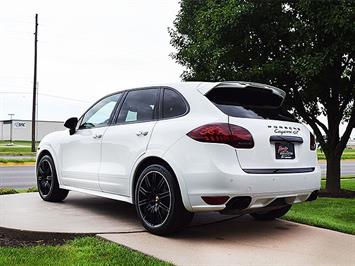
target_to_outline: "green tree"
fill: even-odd
[[[180,10],[174,22],[174,29],[169,29],[172,45],[177,49],[172,57],[187,69],[182,73],[182,79],[211,81],[232,80],[243,80],[256,81],[271,84],[281,88],[287,92],[286,106],[294,111],[299,118],[311,126],[325,154],[327,161],[327,192],[338,193],[340,189],[340,159],[355,123],[355,111],[353,107],[355,91],[354,83],[355,29],[355,0],[334,1],[316,1],[306,0],[284,1],[234,0],[182,0]],[[347,123],[346,131],[341,136],[339,132],[340,123]],[[322,123],[319,119],[320,114],[327,117],[327,123]]]

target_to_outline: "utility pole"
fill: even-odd
[[[33,88],[33,94],[32,113],[32,146],[31,148],[32,152],[35,152],[36,131],[35,127],[36,125],[36,100],[37,92],[36,94],[37,86],[37,46],[38,38],[37,40],[38,26],[38,14],[36,14],[35,17],[35,31],[34,36],[35,34],[34,51],[34,69]]]
[[[11,118],[15,115],[12,113],[7,115],[11,116],[10,117],[11,122],[10,125],[10,144],[12,144],[12,138],[13,124],[13,118]]]
[[[38,139],[38,114],[39,110],[38,106],[39,96],[38,97],[39,89],[39,82],[37,82],[36,91],[36,124],[35,128],[37,129],[35,133],[36,135],[36,139]]]

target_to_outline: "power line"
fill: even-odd
[[[55,98],[60,99],[73,101],[87,103],[92,103],[89,101],[87,101],[73,98],[60,96],[56,95],[49,94],[45,93],[37,93],[40,95]],[[32,94],[32,92],[11,92],[5,91],[1,92],[0,90],[0,94]]]
[[[28,79],[26,80],[30,79],[30,76],[26,76],[22,75],[21,76],[17,75],[12,75],[0,74],[0,77],[3,78],[7,78],[12,79],[14,78],[17,79],[15,78]]]
[[[56,98],[61,99],[74,101],[86,103],[90,103],[90,101],[81,100],[67,97],[53,95],[44,93],[39,93],[40,95],[45,96]]]

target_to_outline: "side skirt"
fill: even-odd
[[[62,189],[70,190],[71,191],[75,191],[88,194],[106,198],[122,201],[127,202],[133,204],[132,199],[131,197],[127,197],[125,196],[107,193],[104,192],[91,190],[73,187],[69,186],[61,185],[59,187]]]

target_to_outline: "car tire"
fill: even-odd
[[[138,217],[145,228],[150,232],[157,235],[167,235],[176,232],[188,224],[189,224],[192,219],[194,214],[186,210],[183,204],[178,183],[173,173],[163,166],[158,164],[154,164],[145,168],[140,175],[136,184],[134,201]]]
[[[292,206],[293,205],[288,205],[281,208],[265,212],[261,212],[251,213],[250,215],[257,220],[268,221],[266,220],[271,220],[282,217],[284,215],[289,211]]]
[[[48,155],[43,155],[45,156],[41,157],[37,164],[36,172],[37,180],[37,186],[39,193],[41,197],[44,201],[55,202],[59,202],[64,200],[68,196],[69,191],[64,189],[60,189],[57,177],[55,165],[52,157]]]

